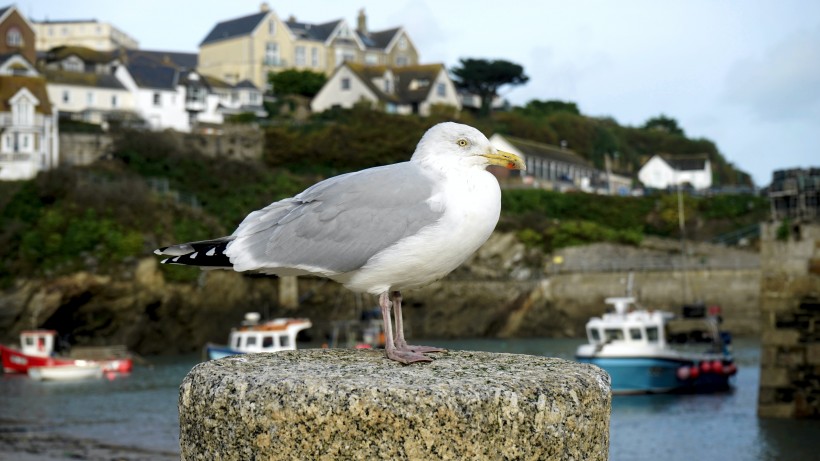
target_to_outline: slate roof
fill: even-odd
[[[706,167],[706,162],[708,159],[708,155],[704,154],[684,155],[683,156],[677,155],[673,156],[668,154],[661,154],[660,157],[670,165],[674,169],[678,171],[703,171]]]
[[[41,114],[48,115],[52,115],[52,109],[46,88],[46,80],[41,77],[11,76],[0,76],[0,112],[10,112],[9,100],[22,88],[26,88],[39,100],[39,104],[35,107],[35,111]]]
[[[246,79],[241,81],[235,85],[235,88],[240,88],[259,89],[249,80]]]
[[[391,41],[401,29],[400,27],[377,32],[372,32],[364,34],[359,31],[356,32],[368,48],[374,48],[376,49],[385,50]]]
[[[0,17],[2,17],[11,7],[12,9],[12,5],[6,7],[0,8]]]
[[[124,52],[129,63],[140,64],[168,65],[183,69],[195,69],[198,64],[198,54],[194,53],[154,50],[138,50],[128,49]]]
[[[101,74],[81,72],[73,72],[61,70],[55,70],[47,69],[44,73],[47,81],[51,83],[111,89],[125,89],[121,82],[113,75],[107,74]]]
[[[515,147],[523,154],[527,156],[545,159],[592,168],[592,164],[570,149],[563,149],[557,146],[537,142],[509,136],[507,135],[502,135],[507,141]]]
[[[179,80],[179,76],[178,72],[175,68],[168,66],[157,66],[137,64],[128,64],[127,68],[129,72],[134,79],[137,85],[142,88],[149,88],[167,90],[175,90],[177,84]]]
[[[270,12],[260,12],[254,14],[226,21],[220,22],[213,28],[200,44],[200,46],[211,43],[236,37],[246,35],[252,32]]]
[[[342,19],[331,21],[326,23],[318,24],[301,23],[294,20],[287,21],[286,24],[297,38],[325,42],[331,34],[342,21]]]

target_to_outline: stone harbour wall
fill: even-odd
[[[764,224],[762,228],[761,263],[761,370],[758,415],[762,417],[795,418],[820,418],[820,223],[797,223],[784,227],[780,222]]]
[[[328,350],[316,349],[267,354],[252,354],[202,363],[190,371],[181,385],[179,403],[181,456],[183,460],[312,459],[322,460],[343,459],[471,459],[607,460],[608,456],[611,401],[609,376],[597,367],[558,359],[523,355],[457,351],[436,354],[435,362],[405,366],[387,359],[381,351]]]

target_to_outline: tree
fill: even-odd
[[[308,70],[298,70],[290,69],[275,73],[270,73],[268,79],[276,95],[280,96],[291,95],[299,95],[311,98],[317,94],[325,83],[327,78],[324,74],[315,72]]]
[[[580,111],[576,103],[556,100],[549,100],[543,101],[535,99],[530,101],[522,108],[518,108],[515,110],[527,116],[536,117],[546,116],[558,112],[568,112],[577,115],[581,115]]]
[[[677,121],[674,119],[661,114],[661,115],[649,119],[642,128],[646,130],[652,131],[652,130],[665,132],[674,135],[685,136],[683,129],[679,126]]]
[[[481,101],[480,115],[484,116],[490,113],[492,100],[498,95],[499,88],[505,85],[521,85],[527,82],[530,78],[524,74],[523,66],[504,60],[491,60],[462,58],[460,67],[455,67],[451,69],[456,85],[470,93],[478,95]]]

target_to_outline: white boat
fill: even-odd
[[[259,313],[251,312],[246,315],[241,327],[232,329],[227,346],[208,343],[205,347],[205,355],[210,360],[238,354],[262,352],[276,352],[296,349],[296,338],[299,332],[312,326],[311,320],[300,318],[277,318],[263,323],[259,323],[261,317]]]
[[[729,334],[719,330],[717,312],[707,313],[705,309],[690,309],[683,318],[679,319],[672,313],[635,307],[635,299],[631,297],[606,298],[606,303],[614,306],[615,311],[591,318],[586,325],[588,343],[577,348],[576,357],[578,361],[598,365],[610,374],[613,393],[706,392],[730,389],[730,378],[736,373],[737,369],[729,349],[731,338]]]
[[[89,379],[100,379],[103,375],[103,368],[99,363],[77,363],[69,365],[37,366],[28,368],[27,373],[32,379],[39,380],[64,381],[69,381]]]

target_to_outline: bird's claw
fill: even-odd
[[[389,359],[400,362],[404,364],[409,364],[419,362],[430,362],[434,360],[419,353],[414,352],[410,350],[392,349],[394,350],[387,350],[386,354]]]

